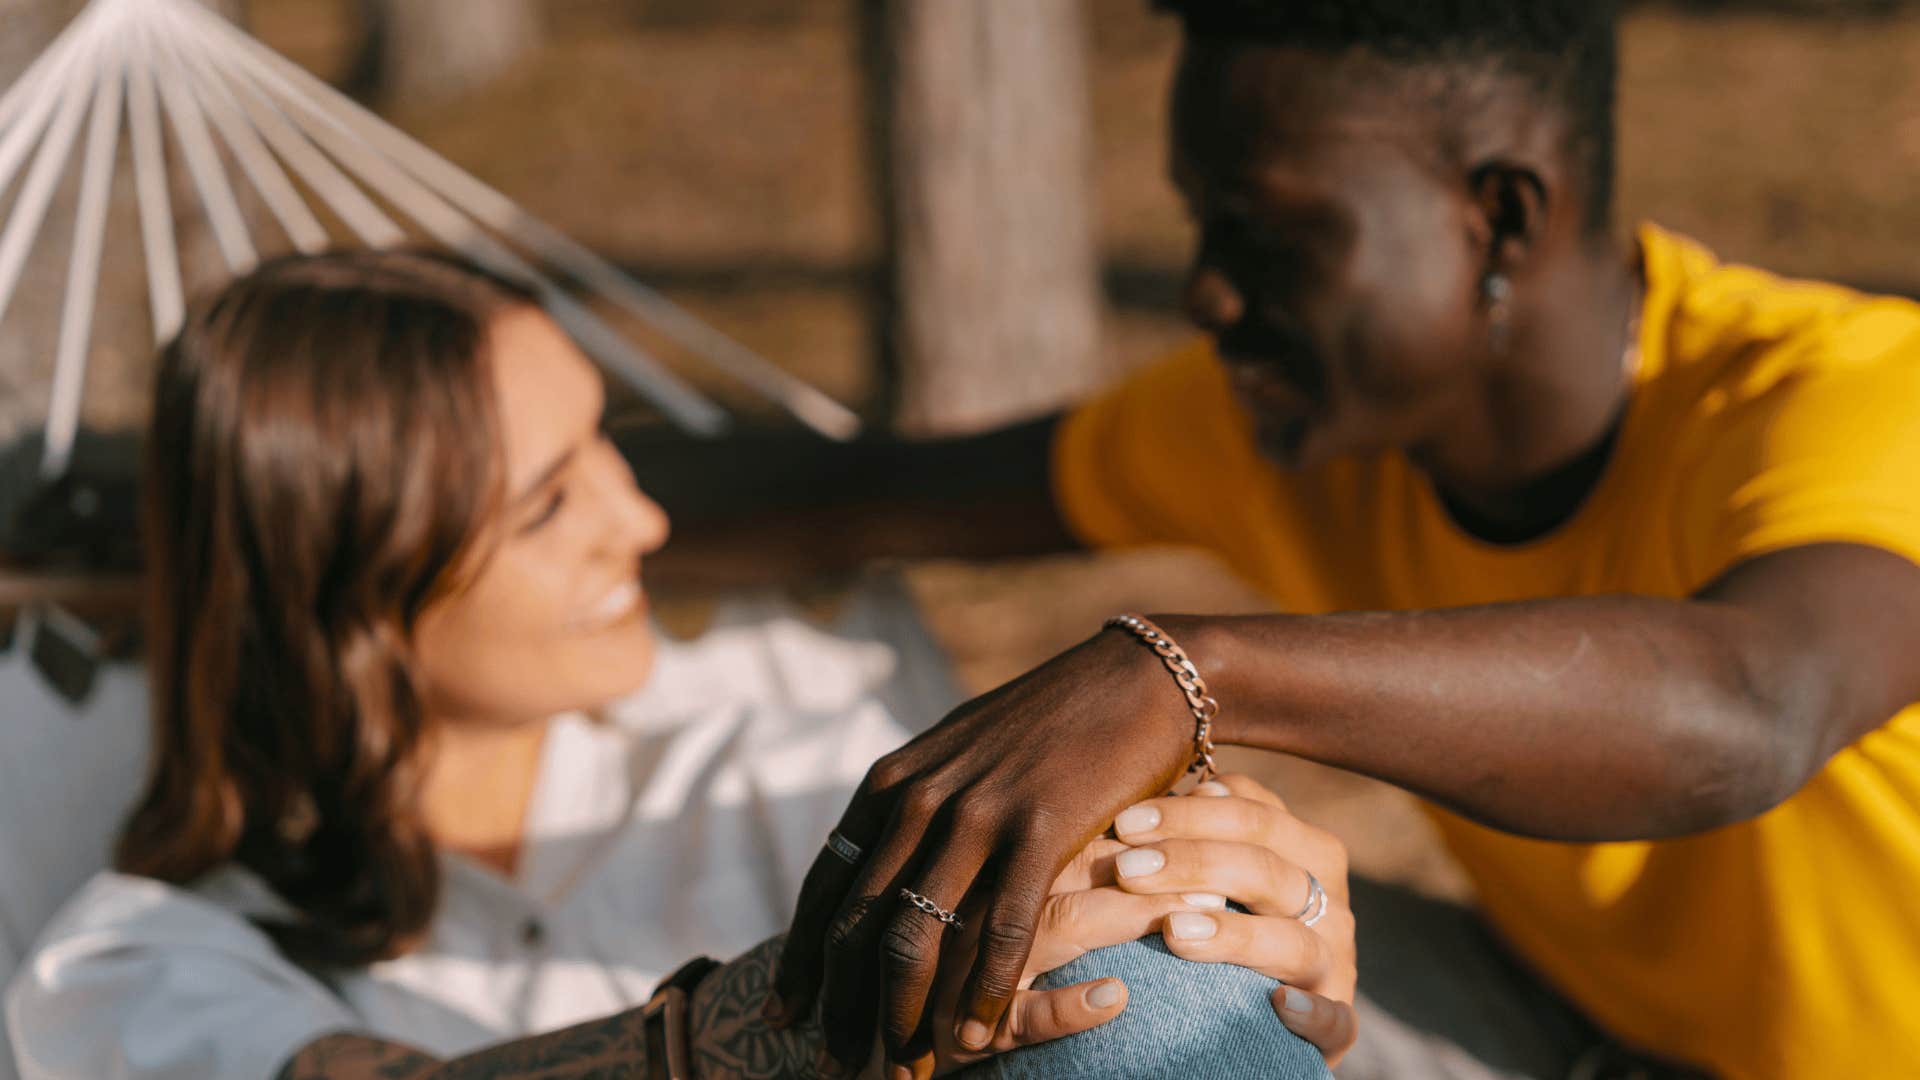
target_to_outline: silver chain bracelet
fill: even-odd
[[[1212,738],[1213,721],[1220,709],[1218,701],[1211,696],[1204,680],[1183,649],[1148,619],[1134,614],[1121,614],[1107,620],[1103,627],[1123,629],[1135,635],[1158,655],[1180,688],[1195,719],[1194,758],[1187,771],[1200,773],[1201,781],[1211,780],[1216,773],[1215,748]]]

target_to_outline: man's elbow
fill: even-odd
[[[1776,671],[1763,693],[1752,680],[1720,694],[1710,703],[1675,703],[1669,729],[1676,733],[1669,756],[1683,789],[1688,832],[1704,831],[1757,818],[1792,798],[1823,769],[1828,759],[1851,740],[1833,732],[1852,729],[1840,696],[1833,692],[1829,681],[1810,671]]]

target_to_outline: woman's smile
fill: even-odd
[[[574,629],[591,631],[609,628],[643,616],[647,608],[645,593],[638,581],[626,581],[615,585],[602,594],[574,623]]]

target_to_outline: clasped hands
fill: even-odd
[[[933,916],[894,921],[874,939],[875,917],[839,922],[822,954],[824,982],[841,993],[825,1001],[829,1059],[822,1069],[867,1064],[890,1079],[941,1074],[984,1057],[1091,1029],[1116,1017],[1126,1006],[1127,989],[1116,978],[1040,991],[1031,988],[1035,979],[1089,951],[1159,933],[1171,953],[1195,962],[1233,962],[1282,980],[1271,1001],[1282,1023],[1336,1061],[1352,1044],[1356,1030],[1351,1002],[1355,984],[1353,919],[1347,904],[1346,851],[1338,839],[1293,817],[1278,796],[1245,776],[1224,776],[1185,795],[1147,799],[1120,812],[1111,831],[1086,844],[1057,876],[1042,904],[1031,947],[1003,1012],[992,1022],[961,1013],[962,989],[982,947],[984,903],[964,901],[958,910],[965,929],[953,933]],[[793,973],[808,951],[792,949],[790,937],[780,987],[803,992],[781,998],[769,1013],[796,1015],[814,1006],[813,993]],[[1311,895],[1309,872],[1326,892],[1325,913],[1309,928],[1300,917]],[[862,948],[882,978],[859,975]],[[901,986],[924,970],[932,985]]]

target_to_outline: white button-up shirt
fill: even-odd
[[[769,603],[733,608],[696,643],[663,642],[655,676],[641,693],[595,714],[556,717],[546,738],[514,880],[456,856],[445,856],[441,904],[421,949],[343,976],[305,972],[284,959],[245,915],[273,912],[278,903],[257,879],[238,867],[225,868],[187,890],[110,872],[91,880],[51,924],[7,994],[7,1021],[25,1080],[267,1080],[302,1046],[327,1032],[358,1031],[395,1039],[445,1057],[637,1006],[664,975],[695,954],[729,957],[784,929],[804,874],[870,763],[940,717],[958,698],[946,665],[907,604],[867,599],[829,632]]]

